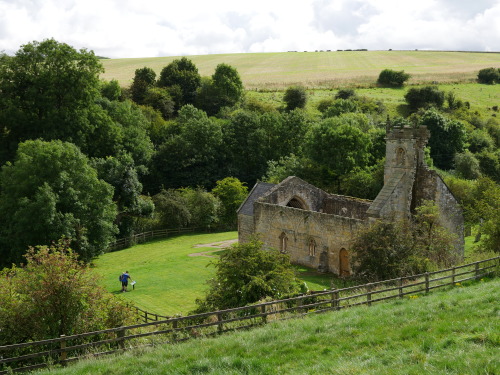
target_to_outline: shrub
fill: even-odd
[[[420,108],[427,108],[433,106],[438,108],[442,108],[445,99],[445,95],[443,91],[439,90],[436,86],[426,86],[421,88],[411,88],[405,95],[405,99],[409,106],[411,110],[416,110]]]
[[[353,89],[340,89],[335,96],[335,99],[348,99],[356,96],[355,90]]]
[[[95,275],[91,271],[89,267],[77,260],[77,255],[61,240],[59,243],[30,249],[25,256],[27,263],[23,268],[14,267],[0,271],[0,345],[39,340],[93,331],[121,326],[133,322],[133,312],[122,301],[109,294],[99,285]]]
[[[492,67],[489,68],[481,69],[478,74],[478,81],[479,83],[492,84],[499,83],[500,81],[500,69],[496,69]]]
[[[307,95],[304,86],[291,86],[286,89],[283,100],[284,100],[286,110],[290,111],[299,108],[304,108],[307,102]]]
[[[264,250],[261,243],[255,239],[248,243],[243,243],[234,245],[221,255],[216,265],[216,276],[208,281],[209,288],[204,299],[196,301],[198,306],[196,312],[211,311],[233,308],[247,305],[268,297],[276,299],[298,294],[301,290],[301,284],[296,277],[288,255],[273,249]]]
[[[381,72],[377,81],[378,84],[383,85],[396,87],[400,87],[404,85],[404,84],[411,76],[403,71],[395,71],[388,69],[386,69]]]

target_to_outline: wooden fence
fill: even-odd
[[[107,251],[114,251],[123,249],[131,246],[138,243],[143,243],[150,240],[157,238],[163,237],[167,237],[173,234],[178,234],[199,231],[199,228],[180,228],[178,229],[165,229],[150,231],[133,235],[129,237],[119,239],[109,244]]]
[[[428,292],[438,288],[461,285],[465,281],[477,279],[500,272],[500,256],[490,259],[476,262],[439,271],[345,288],[325,291],[296,297],[237,308],[182,317],[167,318],[141,310],[145,323],[56,338],[47,340],[10,345],[0,346],[0,374],[37,369],[53,364],[64,364],[86,357],[93,357],[117,352],[132,348],[155,345],[161,343],[171,343],[186,340],[194,337],[216,335],[227,332],[265,324],[271,321],[287,319],[314,313],[338,310],[359,305],[369,305],[380,301]]]

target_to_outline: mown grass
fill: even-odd
[[[169,316],[177,314],[185,315],[194,309],[196,298],[203,297],[207,286],[206,281],[214,275],[216,269],[208,264],[212,261],[216,261],[218,256],[224,251],[208,247],[199,248],[194,245],[237,239],[237,232],[226,232],[206,234],[186,234],[137,245],[130,248],[102,255],[94,261],[95,270],[102,278],[102,285],[109,291],[130,302],[134,305],[150,312]],[[298,276],[307,283],[308,288],[312,290],[322,290],[330,288],[333,275],[329,274],[321,274],[304,266],[296,266]],[[119,275],[126,270],[130,273],[133,280],[137,281],[134,290],[129,284],[128,293],[121,293],[121,285],[118,279]],[[210,251],[209,256],[189,256],[191,254]],[[334,277],[333,281],[338,287],[344,284]]]
[[[102,276],[102,284],[108,291],[118,294],[136,306],[151,312],[163,315],[185,314],[195,307],[195,300],[202,297],[206,288],[205,282],[213,275],[214,267],[206,267],[213,258],[202,256],[189,256],[189,254],[217,250],[213,248],[195,248],[194,245],[223,241],[237,238],[237,232],[225,232],[221,233],[186,234],[136,245],[130,248],[105,254],[95,260],[95,271]],[[118,279],[119,275],[125,270],[129,271],[133,280],[137,282],[134,290],[129,284],[128,293],[120,293],[121,285]]]
[[[434,81],[442,83],[471,82],[477,78],[477,72],[484,67],[500,67],[500,53],[481,53],[429,51],[333,51],[331,52],[299,52],[228,54],[188,56],[198,67],[201,76],[211,76],[218,64],[225,63],[237,68],[245,87],[249,89],[283,89],[293,84],[300,83],[310,88],[369,87],[374,85],[382,69],[404,70],[412,75],[410,83],[429,83]],[[101,77],[107,80],[117,79],[122,86],[129,86],[133,78],[136,69],[146,66],[153,68],[158,75],[162,68],[178,57],[106,59],[102,60],[105,70]]]
[[[67,368],[52,370],[52,374],[225,374],[452,374],[500,374],[500,307],[498,303],[498,291],[500,284],[499,278],[471,283],[466,287],[461,286],[421,296],[377,304],[370,307],[360,307],[297,319],[272,323],[264,327],[241,332],[225,334],[216,338],[198,339],[183,343],[129,351],[124,354],[96,360],[83,361]]]

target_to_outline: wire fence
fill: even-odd
[[[144,323],[39,341],[0,346],[0,374],[32,370],[55,364],[66,364],[82,358],[99,356],[118,352],[128,349],[182,341],[202,336],[218,335],[227,332],[263,325],[271,321],[288,319],[315,313],[334,311],[361,305],[371,305],[377,302],[425,293],[438,288],[455,286],[464,282],[498,274],[500,270],[500,257],[493,258],[433,272],[388,280],[345,288],[331,290],[242,307],[181,317],[169,317],[150,313],[137,307],[137,311]]]
[[[170,236],[174,234],[178,234],[201,231],[199,228],[180,228],[178,229],[164,229],[149,231],[133,235],[129,237],[118,239],[114,242],[110,243],[107,249],[108,253],[109,252],[115,251],[127,248],[139,243],[143,243],[157,238],[161,238]]]

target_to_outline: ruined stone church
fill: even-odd
[[[463,228],[463,214],[458,202],[438,174],[426,166],[424,158],[424,148],[430,136],[428,129],[424,125],[417,128],[406,127],[389,129],[386,136],[386,158],[384,170],[384,185],[374,201],[338,195],[329,194],[299,178],[292,176],[277,184],[257,182],[238,210],[238,233],[240,242],[248,242],[253,235],[257,235],[266,247],[272,247],[289,254],[292,262],[313,268],[323,272],[329,272],[342,276],[351,275],[351,245],[356,234],[374,220],[401,220],[410,216],[423,200],[433,200],[438,207],[441,215],[441,224],[457,237],[455,248],[462,255],[464,249]]]

